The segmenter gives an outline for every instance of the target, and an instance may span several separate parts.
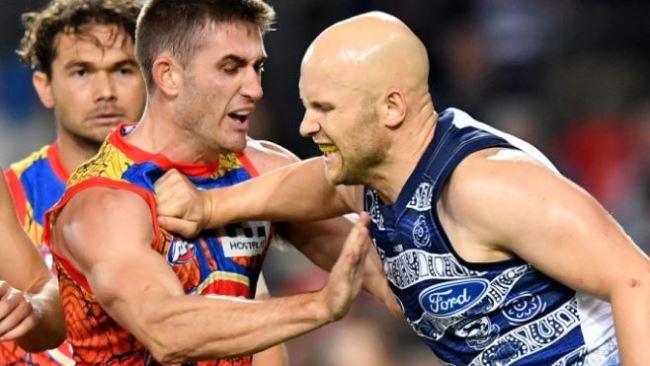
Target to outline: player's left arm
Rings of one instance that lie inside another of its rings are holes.
[[[0,314],[0,340],[16,339],[19,345],[26,350],[34,352],[56,347],[65,339],[65,325],[58,295],[58,287],[56,281],[51,275],[41,257],[17,221],[11,198],[5,182],[5,178],[0,172]]]
[[[569,287],[589,293],[611,302],[622,361],[626,365],[650,365],[650,265],[650,261],[616,222],[595,199],[584,190],[559,174],[527,158],[501,159],[496,155],[466,159],[452,176],[447,192],[449,207],[458,222],[462,222],[476,234],[480,242],[492,247],[514,253],[541,271]]]

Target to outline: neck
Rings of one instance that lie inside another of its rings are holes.
[[[398,197],[410,176],[434,137],[438,116],[429,98],[426,103],[419,106],[412,118],[405,120],[400,128],[395,130],[384,161],[370,172],[367,185],[377,191],[384,202],[391,203],[396,202]]]
[[[88,140],[75,137],[59,129],[57,140],[57,142],[60,160],[67,172],[71,172],[83,163],[93,157],[97,152],[101,144]]]
[[[200,163],[213,162],[218,159],[218,153],[211,153],[210,149],[197,145],[197,139],[192,137],[192,133],[180,126],[174,120],[174,111],[169,103],[165,103],[152,97],[145,110],[141,120],[138,124],[137,128],[127,137],[129,143],[145,151],[156,154],[161,154],[172,161],[186,163]]]

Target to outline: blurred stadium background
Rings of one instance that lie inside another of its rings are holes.
[[[297,89],[300,59],[310,41],[327,26],[338,20],[369,10],[382,10],[398,16],[410,26],[427,45],[431,61],[430,87],[438,110],[453,106],[465,109],[477,118],[532,142],[551,158],[566,175],[582,185],[602,202],[646,253],[650,251],[650,55],[650,1],[507,0],[268,0],[278,12],[277,30],[266,38],[266,47],[270,57],[264,75],[265,98],[258,106],[251,133],[252,137],[272,140],[292,150],[303,158],[316,155],[317,151],[310,141],[299,136],[298,127],[303,112]],[[432,365],[431,355],[403,323],[392,318],[370,298],[361,295],[350,315],[341,322],[287,343],[293,366],[396,365],[411,366]],[[44,6],[45,0],[0,0],[0,163],[3,167],[54,139],[52,115],[41,107],[31,86],[31,72],[19,63],[14,51],[22,33],[20,13]],[[292,249],[279,246],[270,252],[265,271],[272,293],[280,295],[318,288],[326,277]]]

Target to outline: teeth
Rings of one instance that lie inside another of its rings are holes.
[[[326,154],[334,153],[334,152],[338,151],[338,148],[333,144],[320,144],[319,147],[320,151]]]
[[[246,117],[250,115],[250,111],[239,111],[231,113],[239,117]]]

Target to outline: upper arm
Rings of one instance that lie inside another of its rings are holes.
[[[4,175],[0,179],[0,229],[0,264],[0,279],[5,280],[15,287],[19,289],[31,292],[37,291],[50,279],[50,275],[44,262],[24,231],[18,221],[14,209],[11,196],[7,187]]]
[[[159,253],[152,249],[151,244],[154,239],[154,231],[151,211],[143,199],[131,192],[106,188],[89,188],[75,195],[60,212],[54,228],[54,248],[75,266],[87,280],[95,298],[113,319],[146,344],[147,339],[145,326],[146,312],[160,300],[170,296],[184,294],[181,284]]]
[[[551,277],[575,289],[579,289],[608,299],[616,287],[621,286],[636,276],[647,276],[648,261],[616,222],[591,195],[569,180],[541,165],[527,160],[493,160],[482,158],[475,158],[463,163],[452,176],[449,186],[449,207],[459,222],[464,222],[483,244],[492,245],[514,253]]]

